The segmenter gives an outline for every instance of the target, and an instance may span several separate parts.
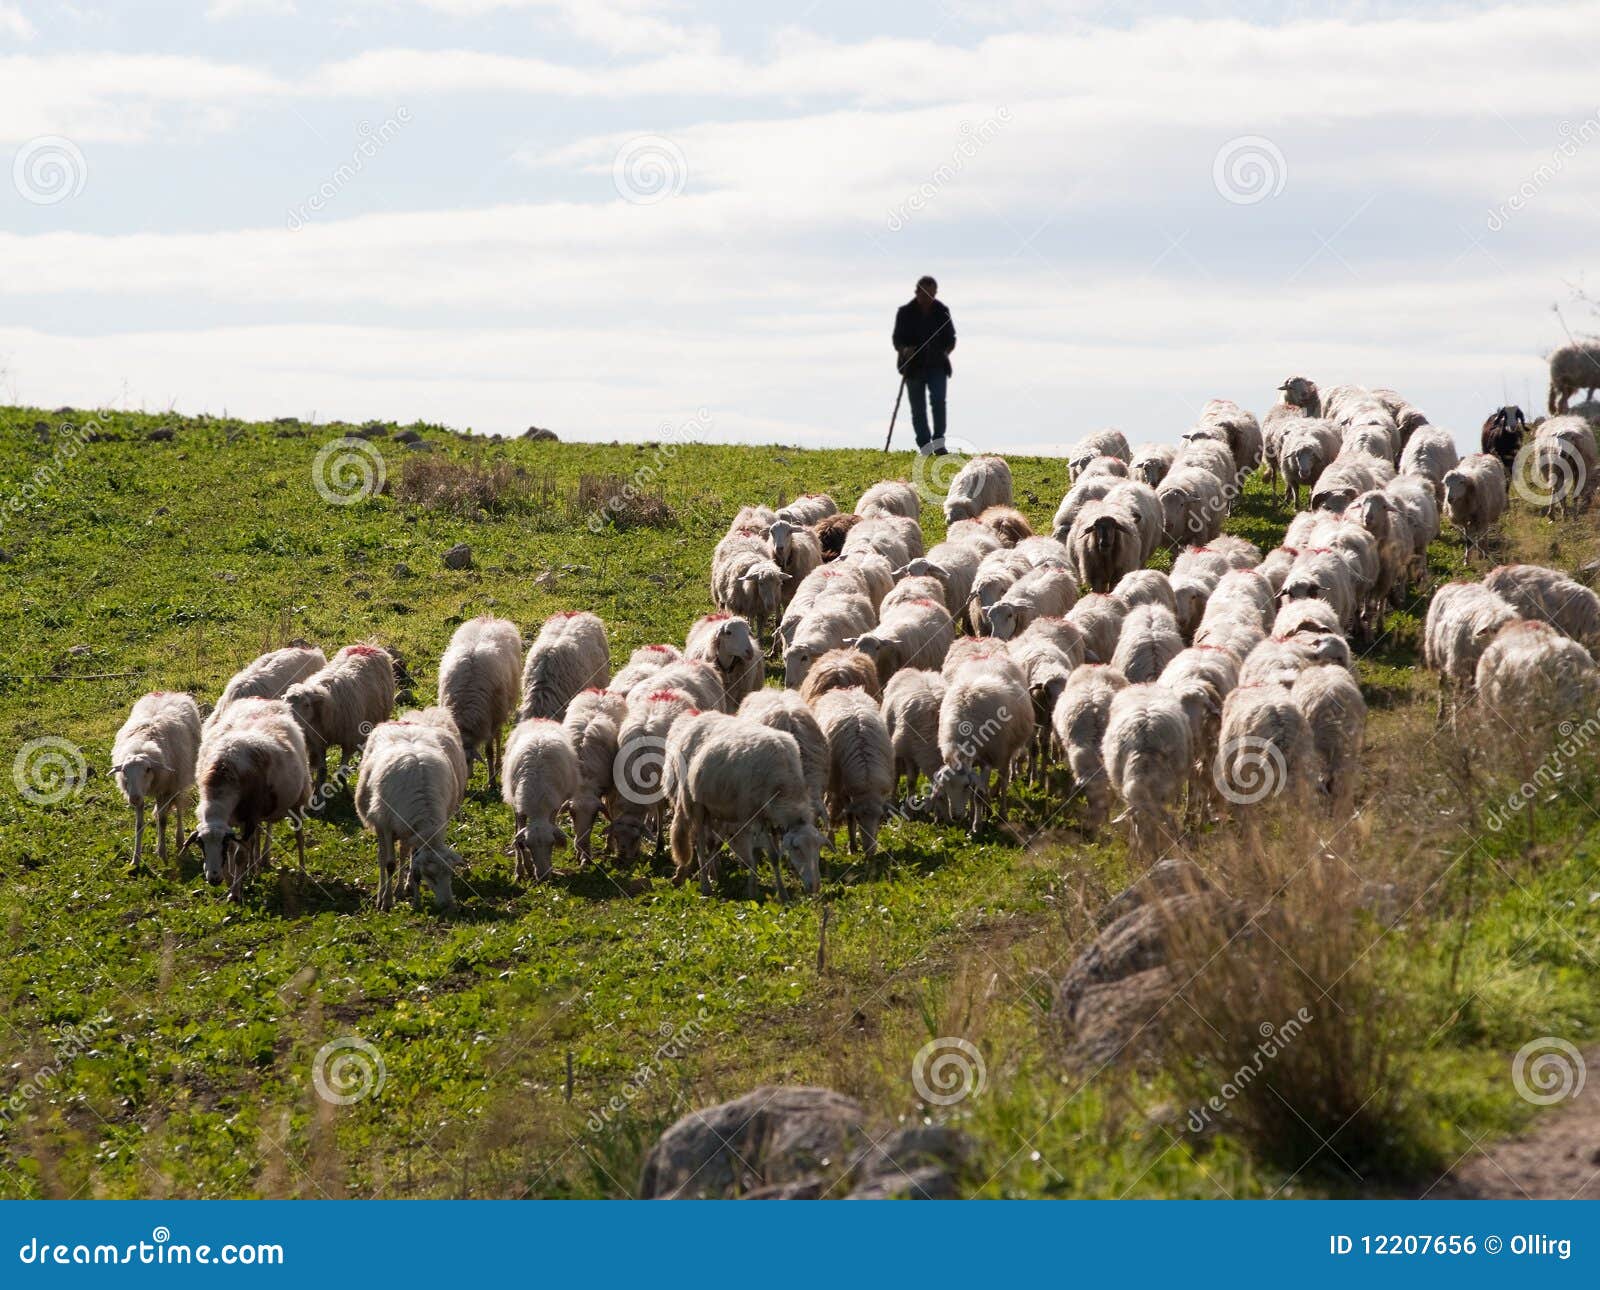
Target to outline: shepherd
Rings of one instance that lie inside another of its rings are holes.
[[[910,397],[913,426],[919,455],[945,455],[946,391],[952,368],[949,356],[956,344],[956,334],[949,308],[937,299],[938,284],[932,276],[924,276],[917,281],[914,297],[897,310],[892,340],[898,356],[898,368]],[[929,404],[933,415],[930,434]]]

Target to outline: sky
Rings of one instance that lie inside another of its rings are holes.
[[[567,440],[688,438],[833,446],[881,444],[897,388],[889,328],[918,275],[934,273],[960,334],[950,392],[950,434],[986,448],[1049,451],[1109,424],[1138,442],[1175,439],[1211,396],[1263,411],[1288,375],[1395,388],[1466,443],[1502,401],[1543,409],[1546,354],[1600,321],[1580,297],[1600,221],[1600,81],[1586,52],[1600,4],[1109,4],[1040,0],[692,4],[661,0],[235,0],[108,5],[0,1],[0,402],[334,420],[424,420],[501,434],[543,425]]]

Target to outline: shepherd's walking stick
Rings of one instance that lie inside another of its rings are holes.
[[[906,378],[903,376],[899,386],[890,423],[883,450],[886,454],[890,449],[890,444],[898,411],[906,386]]]

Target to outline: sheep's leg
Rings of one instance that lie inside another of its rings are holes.
[[[306,871],[305,858],[305,832],[306,822],[303,816],[298,816],[292,826],[295,836],[298,855],[298,865],[300,874],[304,875]]]
[[[129,868],[130,872],[137,873],[142,867],[142,852],[145,812],[144,801],[142,797],[133,808],[135,814],[133,856]]]
[[[377,833],[378,885],[376,900],[376,907],[380,912],[389,910],[392,905],[392,894],[394,859],[392,837],[381,827]]]

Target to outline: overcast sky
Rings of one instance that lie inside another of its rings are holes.
[[[335,419],[424,419],[500,433],[547,425],[565,438],[644,439],[692,422],[694,437],[838,445],[880,443],[897,386],[888,328],[919,273],[935,273],[959,329],[950,432],[996,448],[1063,444],[1100,425],[1120,425],[1136,441],[1175,438],[1208,396],[1227,395],[1260,413],[1286,375],[1396,387],[1464,441],[1504,398],[1543,408],[1544,355],[1573,331],[1597,325],[1573,299],[1600,230],[1600,88],[1591,47],[1600,5],[1104,5],[1043,0],[690,4],[656,0],[259,0],[107,5],[0,2],[0,402]]]

